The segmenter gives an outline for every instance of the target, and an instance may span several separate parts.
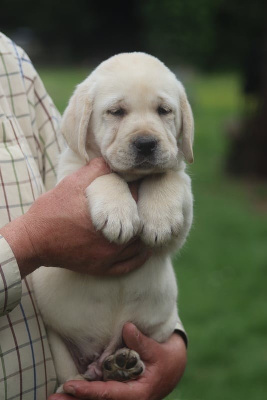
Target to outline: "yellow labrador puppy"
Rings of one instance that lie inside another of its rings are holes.
[[[193,121],[192,112],[182,85],[165,65],[154,57],[143,53],[127,53],[114,56],[101,64],[76,89],[63,116],[62,132],[66,139],[68,146],[62,154],[59,162],[58,177],[59,181],[85,164],[91,159],[100,156],[104,157],[113,173],[97,178],[87,189],[88,208],[95,228],[103,233],[110,242],[125,243],[135,236],[140,235],[143,241],[154,249],[152,256],[142,268],[118,278],[103,278],[89,276],[58,268],[41,268],[34,273],[33,281],[39,307],[48,329],[48,333],[59,381],[61,385],[70,378],[94,380],[102,379],[125,380],[132,379],[143,373],[145,367],[138,354],[122,347],[122,328],[125,322],[132,321],[147,335],[160,342],[165,341],[174,330],[177,320],[177,287],[169,253],[182,246],[190,229],[192,221],[192,199],[190,178],[185,171],[185,160],[192,163]],[[142,178],[137,204],[132,197],[127,182]]]

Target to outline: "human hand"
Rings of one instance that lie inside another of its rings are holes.
[[[48,400],[77,400],[81,399],[94,400],[161,400],[171,392],[180,380],[184,372],[186,364],[186,347],[183,339],[179,335],[175,333],[164,343],[160,344],[144,335],[131,323],[126,323],[123,329],[123,338],[127,346],[131,349],[137,351],[146,366],[145,372],[137,380],[125,382],[119,382],[111,381],[103,382],[97,381],[93,382],[83,381],[69,381],[64,384],[64,389],[67,394],[54,394],[50,396]]]
[[[93,160],[87,165],[64,179],[52,190],[39,197],[31,207],[28,212],[1,229],[0,233],[4,236],[10,245],[15,255],[23,277],[41,265],[54,266],[68,268],[78,272],[87,273],[94,275],[119,275],[141,266],[149,256],[149,252],[140,240],[134,240],[122,246],[109,243],[100,232],[96,232],[90,219],[85,194],[85,190],[95,178],[111,172],[102,158]],[[132,192],[135,198],[137,197],[137,188],[133,187]]]

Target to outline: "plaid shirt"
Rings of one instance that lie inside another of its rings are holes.
[[[36,198],[46,191],[54,187],[56,180],[55,161],[63,145],[63,140],[60,136],[58,128],[60,116],[25,52],[4,35],[0,33],[0,227],[4,225],[27,211]],[[46,400],[50,394],[55,392],[57,384],[56,374],[43,322],[33,295],[30,276],[21,281],[20,273],[14,256],[11,249],[5,240],[0,234],[0,400]],[[187,342],[183,326],[179,321],[176,328]]]
[[[63,142],[59,140],[58,129],[60,116],[25,52],[14,44],[10,39],[0,33],[0,227],[27,211],[36,198],[48,189],[53,187],[56,180],[55,163]],[[0,236],[0,400],[33,400],[46,400],[50,394],[54,392],[56,384],[56,375],[44,326],[32,293],[30,277],[21,281],[18,267],[12,251],[4,238]]]

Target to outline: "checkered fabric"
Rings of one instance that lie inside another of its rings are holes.
[[[55,107],[25,52],[4,35],[0,33],[0,227],[27,211],[36,198],[46,190],[54,186],[56,177],[55,168],[55,162],[64,142],[59,138],[58,129],[60,117]],[[32,293],[30,277],[21,282],[19,270],[13,254],[5,239],[0,236],[0,400],[45,400],[54,392],[56,385],[56,376],[44,326]]]
[[[56,179],[55,162],[59,153],[63,147],[63,140],[60,136],[58,128],[60,117],[52,101],[46,92],[42,83],[25,52],[4,35],[0,33],[0,227],[4,225],[27,211],[36,198],[46,191],[54,187]],[[50,394],[54,393],[57,383],[54,366],[43,322],[33,295],[30,276],[21,281],[19,270],[13,253],[5,239],[0,234],[0,400],[46,400]],[[179,320],[176,329],[187,341],[183,326]]]

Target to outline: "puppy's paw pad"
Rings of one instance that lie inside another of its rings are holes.
[[[135,351],[125,348],[118,350],[115,354],[108,357],[105,360],[102,367],[103,369],[103,375],[104,381],[111,380],[121,381],[125,381],[135,379],[144,372],[145,367],[139,356]]]

